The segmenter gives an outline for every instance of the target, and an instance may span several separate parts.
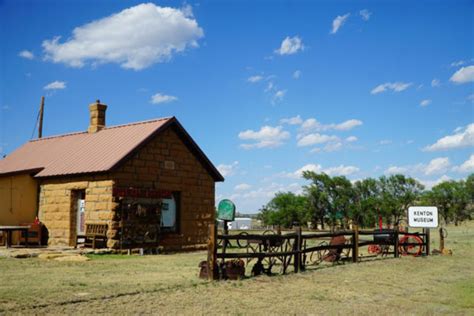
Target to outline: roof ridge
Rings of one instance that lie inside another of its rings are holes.
[[[79,131],[77,132],[72,132],[63,134],[48,136],[40,138],[36,138],[36,139],[29,140],[29,142],[35,142],[40,141],[57,138],[70,136],[87,133],[87,131]]]
[[[154,122],[168,120],[169,120],[175,117],[173,116],[169,116],[171,117],[166,117],[160,118],[141,121],[123,124],[110,126],[104,128],[104,130],[119,128],[129,126],[152,123]],[[72,132],[63,134],[48,136],[40,138],[30,140],[29,142],[35,142],[45,140],[53,139],[62,137],[66,137],[81,134],[86,134],[89,132],[85,131],[80,131],[76,132]]]
[[[128,126],[144,124],[153,123],[153,122],[169,120],[175,117],[173,116],[169,116],[171,117],[166,117],[153,119],[135,122],[128,123],[124,124],[109,126],[108,126],[103,129],[111,129],[123,127]]]

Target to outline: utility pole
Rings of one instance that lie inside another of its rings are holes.
[[[43,95],[41,98],[40,110],[39,117],[38,134],[38,138],[42,138],[43,121],[44,107],[44,102],[45,98]]]

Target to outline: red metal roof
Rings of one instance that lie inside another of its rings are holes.
[[[21,172],[38,172],[34,177],[45,177],[91,173],[104,172],[109,171],[125,159],[149,139],[173,123],[177,126],[181,136],[185,134],[185,142],[198,157],[216,181],[223,181],[223,177],[212,164],[176,119],[173,117],[109,127],[95,133],[82,132],[42,138],[30,141],[22,146],[0,161],[0,175]]]

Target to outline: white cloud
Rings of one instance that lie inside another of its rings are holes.
[[[252,140],[256,143],[251,143],[241,144],[241,147],[245,149],[260,148],[272,148],[277,147],[283,144],[283,141],[290,137],[290,133],[286,131],[285,132],[281,126],[274,127],[270,126],[263,126],[259,131],[247,130],[239,133],[238,137],[243,140]]]
[[[415,179],[425,186],[426,189],[430,189],[434,186],[442,182],[448,181],[452,180],[446,175],[444,175],[439,178],[435,180],[427,180]]]
[[[319,164],[308,164],[293,172],[292,174],[288,174],[289,177],[297,178],[301,178],[303,174],[304,171],[311,171],[317,173],[321,173],[322,171],[322,166]]]
[[[275,89],[274,84],[271,80],[270,82],[268,82],[267,86],[264,91],[265,92],[269,92]]]
[[[302,188],[300,184],[296,183],[292,183],[288,185],[281,184],[277,183],[271,183],[270,185],[258,188],[258,189],[247,192],[241,194],[237,194],[233,196],[235,199],[239,199],[243,200],[238,204],[243,204],[248,201],[254,201],[258,200],[258,207],[259,207],[275,196],[276,193],[281,192],[292,192],[296,194],[302,194]]]
[[[299,79],[302,73],[300,70],[296,70],[295,72],[294,70],[293,77],[295,79]]]
[[[440,157],[431,160],[428,164],[419,163],[415,165],[399,166],[391,166],[385,170],[384,174],[400,174],[398,173],[412,175],[416,174],[428,176],[440,174],[444,173],[448,171],[451,165],[448,157]]]
[[[371,15],[372,15],[372,12],[371,12],[366,9],[362,9],[364,10],[360,10],[359,13],[362,18],[364,21],[368,21],[369,20]]]
[[[439,157],[441,158],[436,158],[430,161],[428,165],[427,165],[422,168],[425,175],[429,175],[445,173],[448,169],[450,167],[450,163],[449,158],[445,157]]]
[[[435,80],[434,78],[431,82],[431,86],[434,87],[439,87],[441,85],[440,80],[435,78]]]
[[[461,84],[465,83],[472,82],[474,81],[474,65],[470,65],[472,66],[463,67],[454,73],[450,79],[450,81],[455,83],[457,84]]]
[[[326,145],[323,149],[326,152],[333,152],[338,151],[342,149],[342,143],[340,142],[333,142],[335,143],[330,143]]]
[[[165,95],[160,93],[156,93],[151,97],[151,101],[149,101],[153,104],[167,103],[175,101],[178,99],[177,97],[169,95]]]
[[[429,99],[425,99],[420,102],[420,106],[424,107],[427,106],[432,103],[432,100]]]
[[[363,122],[359,120],[353,119],[351,119],[339,124],[333,124],[329,125],[331,130],[331,128],[332,128],[336,130],[346,131],[354,128],[363,124]]]
[[[252,76],[247,79],[248,82],[255,83],[260,81],[264,79],[263,76],[257,75],[253,76]]]
[[[459,166],[455,166],[452,170],[461,173],[467,173],[474,172],[474,154],[470,154],[472,155],[463,163]]]
[[[386,169],[384,173],[387,174],[402,174],[407,173],[408,169],[406,167],[396,166],[390,166],[390,167]]]
[[[45,53],[45,59],[57,63],[62,63],[74,67],[81,67],[88,63],[95,65],[106,63],[119,63],[123,68],[138,70],[146,68],[156,63],[168,61],[175,53],[182,52],[189,47],[198,47],[197,41],[204,36],[203,30],[199,27],[197,21],[191,16],[189,5],[182,9],[177,9],[169,7],[161,7],[151,3],[146,3],[129,8],[112,15],[75,28],[71,36],[67,41],[60,43],[60,37],[56,37],[50,40],[45,40],[42,45]]]
[[[234,175],[237,168],[238,168],[239,162],[237,161],[235,161],[231,164],[219,164],[217,167],[218,171],[225,177]]]
[[[360,169],[354,166],[350,166],[340,165],[340,166],[328,168],[322,171],[331,176],[339,175],[340,176],[348,176],[352,174],[357,173]]]
[[[23,58],[31,60],[34,59],[35,56],[34,55],[31,51],[25,50],[22,51],[17,55]]]
[[[62,81],[55,81],[50,83],[43,88],[45,90],[58,90],[65,89],[66,87],[66,82]]]
[[[384,139],[386,140],[383,140],[379,141],[379,144],[382,145],[388,145],[392,143],[392,140]]]
[[[456,132],[455,134],[443,137],[438,140],[434,144],[427,146],[422,150],[426,151],[437,151],[455,149],[466,147],[470,147],[474,146],[474,123],[471,123],[463,130]]]
[[[306,120],[301,124],[301,128],[303,131],[320,130],[322,125],[322,124],[318,122],[315,118],[310,118]]]
[[[348,142],[354,142],[358,140],[358,138],[354,136],[350,136],[346,138],[345,141]]]
[[[360,169],[358,167],[341,165],[334,167],[324,168],[319,164],[307,164],[294,172],[286,174],[287,177],[292,178],[301,178],[304,171],[311,171],[317,173],[325,173],[331,176],[348,176],[353,174],[359,172]]]
[[[280,124],[298,125],[302,124],[303,121],[299,114],[297,116],[289,118],[284,118],[280,120]]]
[[[352,129],[358,126],[363,125],[362,121],[355,119],[350,119],[338,124],[333,123],[329,124],[322,124],[314,118],[309,118],[302,123],[301,128],[302,131],[306,132],[314,130],[319,131],[335,130],[342,131],[347,131]]]
[[[314,134],[309,134],[304,136],[300,138],[297,144],[299,147],[315,145],[316,144],[321,144],[329,142],[337,142],[340,140],[338,136],[332,135],[328,135],[316,133],[312,133]]]
[[[332,23],[332,27],[331,34],[335,34],[345,23],[348,18],[349,18],[350,14],[351,13],[348,13],[342,16],[338,16],[334,19]]]
[[[277,90],[274,94],[272,100],[272,104],[274,104],[283,101],[284,97],[285,97],[287,90]]]
[[[244,191],[248,190],[253,187],[252,186],[246,183],[243,183],[236,185],[234,188],[235,191]]]
[[[289,55],[294,54],[300,51],[304,50],[304,46],[300,37],[296,36],[292,37],[287,36],[282,42],[280,48],[274,52],[280,55]]]
[[[458,67],[463,65],[467,63],[463,60],[460,60],[458,61],[453,62],[449,65],[452,67]]]
[[[413,83],[396,82],[392,83],[388,82],[387,83],[381,84],[376,87],[372,89],[371,94],[375,95],[386,91],[391,90],[395,92],[400,92],[405,90],[410,87]]]

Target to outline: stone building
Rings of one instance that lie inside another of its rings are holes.
[[[33,220],[37,215],[48,231],[50,245],[75,245],[78,235],[82,235],[87,224],[107,224],[107,247],[112,248],[154,247],[159,245],[169,249],[195,248],[205,244],[208,234],[208,224],[214,221],[215,207],[215,182],[224,180],[222,176],[175,117],[159,119],[117,126],[107,127],[105,123],[106,106],[98,101],[90,106],[90,125],[87,131],[43,138],[30,141],[0,161],[0,225],[15,225]]]

